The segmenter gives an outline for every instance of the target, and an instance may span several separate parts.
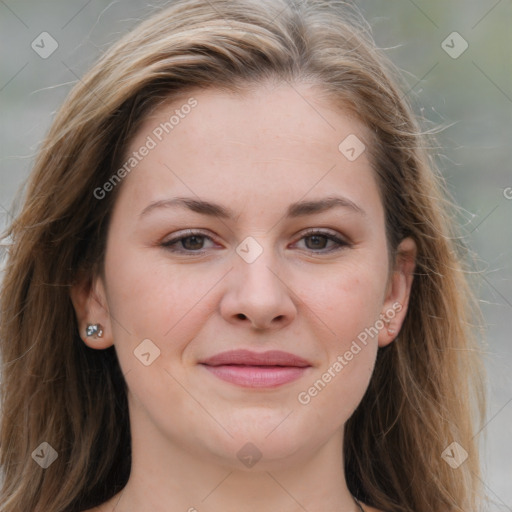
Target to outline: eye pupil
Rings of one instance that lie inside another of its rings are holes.
[[[307,241],[309,239],[313,241],[313,247],[307,247],[310,248],[316,249],[321,248],[325,248],[326,238],[325,236],[319,235],[311,235],[307,237],[306,238]],[[320,240],[321,243],[322,239],[323,239],[324,244],[320,243],[320,248],[317,242]],[[307,242],[306,245],[308,245]]]
[[[182,244],[184,248],[189,250],[200,249],[202,245],[203,240],[203,237],[199,235],[194,235],[182,239]],[[198,243],[195,244],[193,242],[191,247],[186,241],[193,240]]]

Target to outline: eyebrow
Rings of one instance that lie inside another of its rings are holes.
[[[156,209],[177,207],[186,208],[194,212],[204,215],[225,219],[234,219],[236,216],[234,211],[228,207],[213,202],[186,197],[174,197],[176,198],[159,200],[151,203],[140,213],[139,218],[144,216]],[[300,201],[290,204],[287,210],[286,217],[293,218],[320,213],[335,208],[345,208],[351,210],[359,215],[366,216],[366,212],[358,205],[346,197],[332,195],[325,198],[316,200]]]

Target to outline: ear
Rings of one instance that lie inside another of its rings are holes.
[[[389,279],[381,318],[385,320],[384,328],[380,330],[378,338],[378,344],[380,348],[386,346],[394,340],[398,334],[401,328],[406,315],[414,274],[417,250],[415,242],[412,238],[406,238],[398,245],[396,258],[393,272]]]
[[[77,320],[80,336],[86,345],[94,349],[104,349],[113,345],[113,340],[110,315],[104,285],[102,278],[98,277],[92,278],[88,277],[79,279],[70,289],[70,295],[74,308]],[[101,324],[103,332],[102,338],[87,337],[86,330],[88,324]]]

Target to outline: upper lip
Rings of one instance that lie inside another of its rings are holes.
[[[310,362],[296,355],[282,351],[274,350],[263,352],[255,352],[248,350],[235,350],[220,353],[208,358],[200,363],[211,366],[230,365],[270,366],[303,367],[311,366]]]

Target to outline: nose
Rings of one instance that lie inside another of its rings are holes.
[[[235,254],[234,269],[227,275],[226,289],[220,305],[221,314],[226,321],[234,324],[247,325],[256,330],[273,330],[282,328],[291,323],[297,314],[296,301],[294,297],[293,283],[287,282],[287,278],[282,276],[283,272],[279,272],[279,266],[270,249],[265,249],[261,255],[253,263],[248,263]]]

